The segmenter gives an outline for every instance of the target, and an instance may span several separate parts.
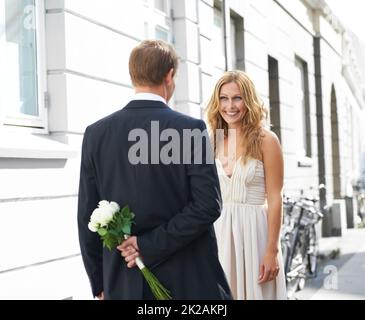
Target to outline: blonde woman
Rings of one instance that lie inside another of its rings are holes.
[[[234,299],[274,300],[286,299],[286,289],[282,258],[279,243],[282,214],[283,158],[280,144],[275,134],[263,126],[263,121],[266,117],[266,112],[258,97],[253,83],[243,71],[228,71],[218,80],[207,108],[207,118],[213,139],[216,161],[223,201],[223,209],[220,217],[215,224],[215,229],[218,242],[219,258],[230,284]]]

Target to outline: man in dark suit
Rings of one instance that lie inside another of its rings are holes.
[[[145,264],[171,293],[172,299],[210,299],[219,300],[232,299],[229,287],[218,259],[217,246],[213,223],[221,213],[221,194],[214,159],[207,136],[204,122],[171,110],[167,104],[175,89],[174,78],[178,63],[178,58],[172,46],[162,41],[146,40],[136,47],[130,55],[129,68],[136,95],[124,108],[87,127],[83,142],[79,192],[78,217],[79,239],[83,261],[91,284],[93,295],[101,299],[153,299],[151,293],[135,263],[136,256],[140,256]],[[135,214],[135,223],[132,229],[132,236],[114,251],[103,248],[99,236],[88,229],[90,216],[100,200],[116,201],[121,207],[128,205]],[[203,133],[201,141],[186,141],[186,132]]]

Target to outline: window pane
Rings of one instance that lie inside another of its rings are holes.
[[[237,58],[236,54],[237,50],[236,45],[236,27],[234,19],[231,17],[230,23],[231,41],[231,49],[232,65],[232,69],[236,69],[237,67]]]
[[[166,2],[166,0],[154,0],[155,4],[155,8],[156,8],[161,11],[167,13]]]
[[[157,26],[156,25],[155,31],[155,35],[156,39],[162,40],[168,42],[168,31],[165,29],[161,27]]]
[[[213,47],[216,49],[212,53],[215,65],[217,67],[223,70],[225,70],[225,54],[224,37],[223,20],[222,13],[219,9],[215,8],[214,9],[214,17],[213,30],[212,39]]]
[[[215,45],[217,49],[216,51],[222,56],[224,56],[224,42],[223,23],[223,19],[221,11],[217,9],[214,9],[214,21],[213,38]]]
[[[0,100],[0,106],[7,115],[17,115],[22,114],[38,116],[37,95],[37,78],[36,45],[35,10],[35,0],[0,0],[0,86],[5,89],[1,95]]]
[[[297,147],[297,151],[298,155],[302,156],[306,156],[306,134],[305,115],[306,117],[305,110],[305,100],[304,71],[304,67],[302,62],[297,59],[295,63],[296,69],[296,75],[295,88],[296,92],[295,99],[296,103],[295,107],[296,121]]]
[[[280,91],[279,84],[280,86],[279,75],[279,65],[278,61],[269,55],[268,60],[269,73],[268,71],[269,79],[269,92],[270,114],[270,119],[272,127],[272,131],[277,135],[281,142],[281,128],[280,95]]]

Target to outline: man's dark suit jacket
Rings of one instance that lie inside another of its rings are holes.
[[[204,160],[207,156],[204,143],[202,150],[204,164],[131,164],[128,158],[128,152],[137,141],[129,141],[129,133],[134,129],[145,129],[151,139],[151,121],[158,121],[160,132],[165,129],[174,129],[179,132],[181,150],[184,129],[206,130],[204,122],[173,111],[164,102],[147,100],[134,100],[122,109],[91,125],[86,129],[83,142],[78,203],[78,229],[82,257],[91,285],[94,297],[104,290],[105,299],[139,299],[146,298],[144,280],[138,268],[127,268],[126,263],[117,249],[110,251],[103,247],[98,234],[90,231],[87,226],[91,215],[100,200],[115,201],[122,207],[128,205],[135,214],[135,224],[132,229],[132,234],[137,236],[137,242],[144,262],[171,293],[173,299],[232,299],[229,287],[218,259],[217,246],[213,223],[221,214],[221,197],[218,177],[215,165]],[[160,150],[168,141],[157,144]],[[151,151],[149,150],[149,161],[151,161]]]

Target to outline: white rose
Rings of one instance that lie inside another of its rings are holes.
[[[92,221],[90,221],[88,225],[89,230],[93,232],[97,232],[97,231],[99,224],[95,223]]]
[[[113,218],[115,212],[114,207],[109,205],[110,206],[104,206],[100,208],[99,209],[100,214],[99,217],[99,222],[102,227],[106,226]]]
[[[120,207],[118,203],[111,201],[110,204],[110,206],[114,208],[114,212],[116,212],[120,210]]]
[[[108,207],[109,206],[109,202],[105,200],[103,200],[99,202],[98,206],[99,208],[104,207]]]
[[[94,229],[100,227],[98,226],[105,227],[113,218],[114,214],[118,211],[119,211],[120,207],[116,202],[109,202],[105,200],[103,200],[99,202],[98,207],[93,212],[90,218],[90,223],[89,230]]]
[[[96,208],[93,212],[90,218],[90,221],[94,223],[95,224],[100,223],[101,215],[101,210],[98,208]]]

